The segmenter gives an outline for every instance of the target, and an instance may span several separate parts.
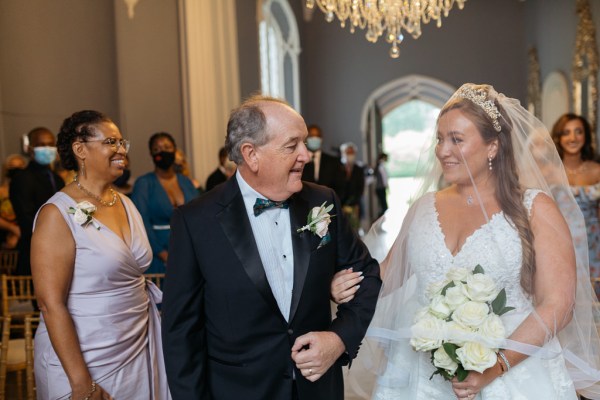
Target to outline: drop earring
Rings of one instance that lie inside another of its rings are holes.
[[[82,177],[86,178],[85,161],[85,159],[83,159],[81,165],[81,169],[80,167]]]
[[[491,172],[493,168],[492,165],[492,157],[490,156],[488,156],[488,167]]]

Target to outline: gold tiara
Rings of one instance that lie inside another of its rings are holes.
[[[487,99],[487,92],[483,89],[474,89],[471,87],[466,87],[466,85],[462,86],[457,93],[457,96],[469,100],[483,109],[486,114],[492,119],[493,126],[496,131],[499,132],[501,131],[501,127],[498,119],[501,115],[493,101]]]

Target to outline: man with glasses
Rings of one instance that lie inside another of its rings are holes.
[[[17,221],[21,231],[21,236],[17,248],[19,253],[16,271],[17,275],[31,275],[30,258],[30,248],[33,224],[34,218],[39,208],[55,193],[63,188],[65,184],[61,177],[54,172],[51,168],[56,159],[57,153],[55,135],[48,129],[41,126],[30,131],[27,135],[29,142],[26,150],[31,160],[25,169],[17,171],[11,181],[9,191],[9,196],[14,209]]]

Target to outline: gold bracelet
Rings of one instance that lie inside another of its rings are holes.
[[[96,391],[97,387],[97,383],[94,381],[92,381],[90,390],[88,393],[82,400],[90,400],[93,393]],[[71,400],[72,398],[72,396],[71,396],[67,399]]]

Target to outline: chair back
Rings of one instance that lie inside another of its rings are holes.
[[[153,273],[149,274],[144,274],[145,278],[153,282],[158,288],[162,290],[161,285],[162,287],[162,281],[163,281],[165,277],[165,273]]]
[[[40,317],[27,316],[25,319],[25,335],[26,369],[26,376],[27,400],[36,400],[36,393],[34,373],[34,332],[40,321]]]
[[[14,250],[0,250],[0,274],[12,275],[16,269],[17,262],[18,258],[18,251]]]
[[[2,316],[11,316],[12,324],[12,328],[24,329],[24,324],[17,321],[23,321],[26,316],[35,314],[33,303],[35,299],[32,276],[11,276],[3,274],[1,277]]]
[[[0,400],[4,400],[6,397],[6,384],[7,366],[6,368],[8,352],[10,336],[10,327],[11,317],[0,317],[1,325],[2,323],[1,333],[0,356]]]

